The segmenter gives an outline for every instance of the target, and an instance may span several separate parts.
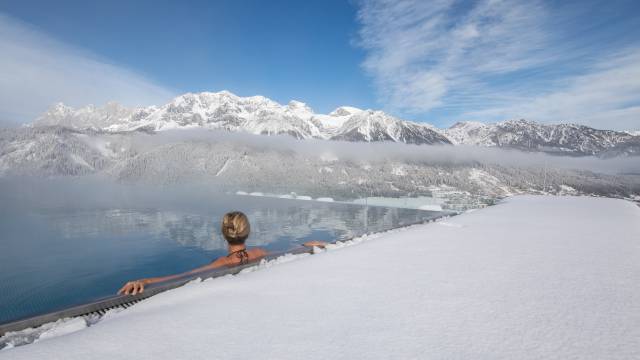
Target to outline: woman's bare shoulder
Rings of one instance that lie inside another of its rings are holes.
[[[252,257],[256,257],[257,258],[266,256],[268,253],[265,249],[259,248],[254,248],[248,251]]]

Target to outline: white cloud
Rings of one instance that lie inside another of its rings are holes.
[[[556,90],[530,97],[523,97],[511,99],[510,104],[468,113],[463,116],[470,119],[499,119],[519,117],[548,123],[569,122],[579,123],[599,128],[624,130],[629,129],[640,129],[640,49],[634,49],[610,55],[595,64],[587,73],[563,79],[559,85],[552,87]]]
[[[445,0],[431,2],[423,1],[381,1],[373,0],[363,2],[358,15],[362,27],[360,31],[361,46],[369,51],[363,66],[374,78],[382,102],[394,109],[412,112],[425,112],[443,105],[451,106],[450,101],[462,102],[473,100],[475,90],[482,85],[481,77],[506,73],[542,63],[547,60],[536,53],[544,47],[546,38],[538,23],[545,10],[532,0],[514,7],[513,1],[481,1],[470,10],[462,13],[455,1]]]
[[[0,14],[0,82],[0,122],[6,124],[30,121],[54,102],[64,102],[74,106],[82,106],[90,103],[101,104],[111,101],[117,101],[130,106],[146,105],[162,103],[171,98],[174,92],[145,78],[135,72],[100,59],[94,55],[60,42],[22,22]]]
[[[521,117],[543,122],[577,122],[597,127],[617,129],[640,128],[639,110],[640,106],[640,47],[627,46],[625,50],[612,53],[598,44],[580,39],[582,43],[563,30],[578,22],[577,13],[562,13],[538,0],[488,0],[473,2],[450,0],[425,1],[417,0],[363,0],[357,17],[361,25],[358,44],[368,52],[362,67],[372,76],[380,100],[389,110],[402,113],[428,115],[435,111],[449,113],[449,123],[459,120],[494,121]]]

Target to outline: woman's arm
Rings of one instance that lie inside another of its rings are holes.
[[[118,291],[118,294],[135,295],[144,291],[145,285],[157,283],[182,277],[183,276],[189,275],[203,271],[210,270],[221,267],[226,265],[226,258],[222,257],[211,263],[194,269],[189,271],[178,274],[168,276],[160,277],[147,278],[128,282]]]

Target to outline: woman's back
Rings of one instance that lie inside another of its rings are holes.
[[[253,249],[243,249],[232,251],[227,255],[217,259],[212,263],[213,267],[225,266],[229,267],[233,266],[242,265],[253,262],[266,256],[268,251],[260,248],[255,248]]]

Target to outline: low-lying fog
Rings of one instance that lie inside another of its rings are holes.
[[[320,157],[328,160],[335,159],[355,161],[377,162],[392,161],[439,165],[453,165],[480,164],[522,167],[543,167],[585,170],[604,173],[640,173],[640,157],[619,157],[603,159],[593,156],[568,156],[552,155],[541,152],[525,152],[513,149],[459,145],[455,146],[445,145],[416,145],[387,142],[358,142],[332,141],[311,139],[307,140],[297,140],[287,135],[268,136],[222,131],[196,129],[163,131],[150,135],[141,135],[135,145],[147,149],[166,144],[192,141],[217,143],[226,142],[264,151],[272,150],[282,152],[292,151],[308,157]]]

